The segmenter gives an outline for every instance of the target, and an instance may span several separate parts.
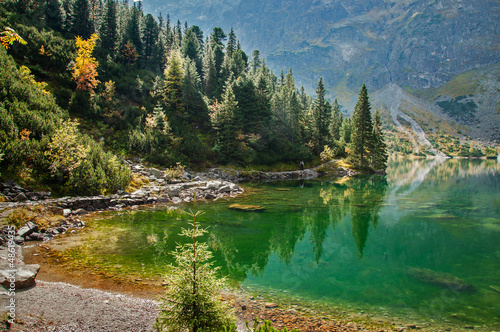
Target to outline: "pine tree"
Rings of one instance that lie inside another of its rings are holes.
[[[220,85],[218,79],[218,74],[215,61],[214,54],[214,47],[209,45],[206,50],[203,59],[203,74],[204,72],[203,81],[203,90],[205,95],[210,99],[215,99],[220,93]]]
[[[140,26],[141,13],[138,8],[135,6],[132,7],[126,29],[126,34],[124,38],[124,42],[129,41],[134,45],[135,49],[140,56],[143,50],[143,44],[141,39]]]
[[[63,11],[62,6],[59,0],[47,0],[44,7],[44,15],[46,23],[49,27],[57,31],[61,31],[63,27]]]
[[[224,327],[232,324],[234,320],[229,304],[222,301],[220,292],[224,286],[225,279],[218,278],[217,274],[218,268],[214,268],[210,262],[213,256],[206,243],[200,243],[197,239],[207,233],[206,229],[199,228],[196,218],[204,213],[199,212],[187,214],[192,217],[192,229],[182,229],[181,235],[190,238],[193,242],[183,245],[178,245],[176,250],[173,254],[177,265],[172,267],[173,271],[166,276],[169,285],[161,302],[160,311],[157,321],[157,326],[160,331],[188,331],[192,332],[203,331],[223,331]]]
[[[164,101],[166,105],[166,109],[170,114],[174,114],[177,116],[185,116],[185,106],[183,100],[183,90],[184,78],[181,61],[181,57],[178,51],[173,51],[169,58],[169,64],[165,71],[164,92]]]
[[[72,24],[72,33],[78,36],[80,36],[84,39],[88,39],[92,34],[94,30],[93,24],[90,19],[90,9],[88,0],[76,0],[73,5]]]
[[[339,141],[341,136],[340,133],[341,125],[342,127],[343,117],[337,99],[335,99],[332,109],[332,120],[330,126],[330,132],[331,136],[334,141]]]
[[[190,29],[188,29],[182,42],[181,50],[184,57],[191,59],[195,63],[198,73],[201,74],[202,72],[202,68],[201,47],[199,41],[194,31]]]
[[[106,55],[110,54],[114,55],[117,46],[118,32],[117,9],[117,3],[113,0],[107,0],[105,6],[105,11],[103,21],[100,30],[101,51]]]
[[[226,40],[227,36],[224,32],[222,28],[218,27],[215,27],[212,32],[210,36],[210,44],[212,45],[216,44],[223,47],[224,46],[223,42]]]
[[[200,28],[199,26],[193,25],[190,29],[196,36],[198,40],[201,49],[202,51],[204,47],[204,43],[203,32]]]
[[[233,52],[237,50],[236,36],[233,30],[233,28],[231,28],[231,30],[228,36],[228,41],[226,47],[226,54],[230,57],[234,56],[233,55]]]
[[[255,73],[257,70],[261,65],[260,55],[260,51],[258,50],[254,50],[252,55],[253,57],[251,65],[252,72]]]
[[[234,62],[233,73],[236,78],[241,76],[245,73],[246,73],[248,66],[248,58],[244,51],[240,49],[236,49],[233,53],[232,57]]]
[[[209,122],[208,109],[201,93],[201,81],[195,63],[189,59],[185,59],[183,66],[184,79],[183,94],[184,103],[190,122],[203,127]]]
[[[144,21],[143,40],[144,52],[144,56],[147,62],[152,58],[155,46],[157,44],[159,36],[159,28],[157,22],[151,14],[147,14]]]
[[[217,143],[219,147],[221,162],[228,162],[234,160],[237,152],[237,144],[236,139],[238,124],[236,120],[236,116],[238,104],[231,85],[226,85],[222,103],[214,103],[211,107],[211,111],[210,118],[217,137]]]
[[[384,135],[381,128],[381,122],[380,115],[378,110],[376,110],[374,118],[373,129],[373,144],[371,156],[371,162],[373,170],[384,170],[387,166],[387,161],[388,157],[387,150],[387,144],[386,146]]]
[[[329,102],[325,99],[326,92],[321,78],[320,78],[317,89],[316,88],[317,97],[313,105],[314,127],[314,133],[313,137],[314,149],[318,155],[323,149],[325,145],[328,145],[331,140],[330,137],[330,132],[329,130],[331,118],[331,106]]]
[[[366,87],[363,83],[353,115],[352,122],[352,131],[351,144],[352,156],[353,160],[358,166],[365,167],[369,167],[369,155],[373,146],[373,125],[370,110],[371,108]]]

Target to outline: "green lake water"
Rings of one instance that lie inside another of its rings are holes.
[[[205,214],[199,219],[203,227],[209,227],[209,234],[201,239],[209,242],[222,273],[235,283],[254,292],[278,298],[292,296],[300,303],[314,303],[400,318],[407,321],[426,322],[452,326],[471,326],[489,331],[500,330],[500,163],[495,160],[409,160],[390,163],[386,176],[363,176],[347,180],[331,179],[255,184],[246,184],[247,196],[207,203],[186,204],[178,208],[204,210]],[[99,232],[88,241],[86,252],[106,258],[103,264],[153,274],[161,273],[172,260],[168,253],[174,249],[176,242],[184,241],[178,234],[181,226],[188,227],[188,217],[177,212],[157,209],[111,214],[97,223]],[[233,203],[259,205],[266,209],[261,212],[244,212],[228,209]],[[470,285],[466,290],[460,288],[455,278],[461,278],[460,283]]]

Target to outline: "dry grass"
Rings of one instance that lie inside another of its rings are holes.
[[[126,189],[127,192],[133,192],[137,190],[150,183],[149,179],[144,176],[133,173],[132,174],[132,179]]]

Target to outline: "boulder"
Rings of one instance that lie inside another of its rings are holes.
[[[173,197],[171,200],[172,203],[174,204],[178,204],[183,202],[184,201],[180,198],[176,196],[177,197]]]
[[[12,283],[14,283],[16,291],[32,287],[36,285],[35,279],[37,275],[41,265],[35,264],[23,265],[19,264],[15,264],[11,267],[9,263],[2,263],[0,266],[0,284],[6,289],[10,289]],[[14,276],[14,278],[10,277]]]
[[[12,201],[17,202],[21,202],[27,200],[26,194],[25,196],[22,192],[18,194],[12,199]]]
[[[430,270],[430,269],[410,267],[407,272],[408,275],[413,278],[422,282],[438,286],[455,290],[460,292],[467,291],[471,292],[475,292],[476,290],[474,286],[457,277],[447,273],[443,273]]]
[[[155,168],[151,168],[147,171],[149,171],[149,174],[157,178],[162,178],[164,176],[163,172]]]
[[[218,191],[220,193],[227,193],[231,192],[231,187],[228,185],[223,185],[225,186],[221,186]]]
[[[25,237],[30,235],[34,232],[38,231],[38,226],[32,222],[27,222],[24,226],[18,229],[17,234],[20,237]]]
[[[75,211],[73,211],[73,214],[78,215],[82,215],[87,213],[87,211],[85,210],[86,209],[80,208]]]

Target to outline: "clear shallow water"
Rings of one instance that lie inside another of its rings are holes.
[[[211,231],[203,239],[211,244],[222,273],[244,287],[273,291],[276,296],[282,293],[292,294],[306,301],[315,301],[333,306],[349,306],[371,312],[385,312],[422,322],[434,321],[440,324],[481,326],[485,330],[499,330],[500,325],[500,164],[495,160],[420,160],[394,162],[390,164],[387,177],[374,176],[349,179],[300,182],[296,181],[248,185],[247,196],[231,200],[183,206],[206,211],[199,221]],[[135,268],[144,272],[159,273],[171,259],[167,253],[175,248],[175,243],[183,240],[178,234],[181,226],[187,226],[188,217],[163,210],[150,210],[116,215],[99,223],[100,236],[95,236],[85,249],[93,254],[107,257],[108,264]],[[262,212],[244,212],[227,209],[233,203],[259,205],[266,209]],[[471,285],[468,290],[462,290],[454,277],[462,279],[459,284]]]

